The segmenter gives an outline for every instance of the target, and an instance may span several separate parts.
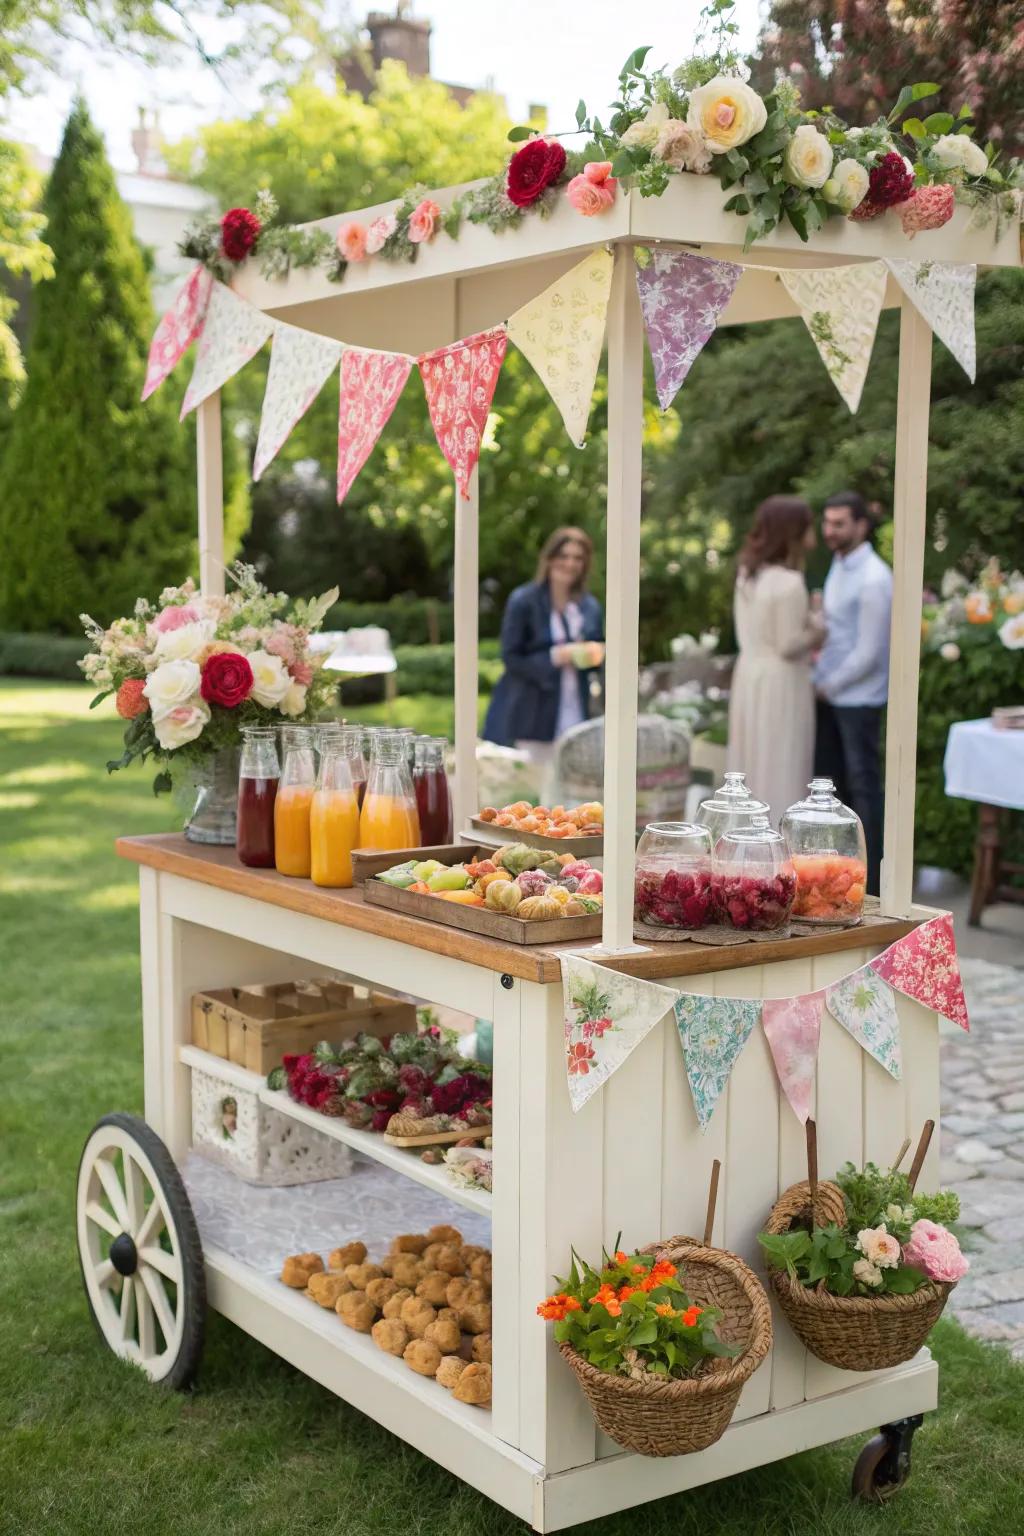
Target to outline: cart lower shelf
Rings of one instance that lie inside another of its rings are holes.
[[[624,1452],[547,1478],[541,1465],[499,1439],[492,1431],[490,1415],[465,1405],[375,1347],[369,1337],[339,1326],[337,1319],[272,1278],[215,1247],[204,1245],[209,1303],[217,1311],[300,1370],[542,1533],[554,1531],[728,1476],[936,1406],[938,1370],[926,1348],[904,1367],[816,1400],[734,1423],[715,1446],[691,1456],[651,1459]]]

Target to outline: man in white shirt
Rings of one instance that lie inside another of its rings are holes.
[[[829,498],[823,512],[823,540],[834,556],[824,588],[823,609],[828,634],[815,667],[817,703],[815,773],[833,778],[840,798],[852,806],[864,823],[868,860],[867,890],[878,894],[883,824],[883,793],[880,760],[881,721],[887,698],[893,572],[870,545],[875,522],[862,496],[848,490]]]

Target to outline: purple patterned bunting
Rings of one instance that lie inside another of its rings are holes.
[[[692,365],[717,326],[718,319],[728,303],[744,268],[738,264],[698,256],[684,250],[655,249],[646,268],[637,267],[636,279],[654,369],[657,392],[662,410],[667,409],[684,381]]]

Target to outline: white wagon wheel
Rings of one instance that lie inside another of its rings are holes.
[[[88,1138],[80,1160],[77,1189],[77,1231],[80,1265],[89,1307],[102,1338],[116,1355],[139,1366],[153,1380],[180,1389],[191,1384],[202,1353],[206,1308],[205,1277],[200,1240],[191,1206],[179,1173],[163,1142],[142,1119],[119,1112],[100,1119]]]

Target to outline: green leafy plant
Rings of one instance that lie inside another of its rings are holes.
[[[881,1269],[881,1283],[872,1288],[860,1281],[855,1273],[855,1265],[866,1262],[850,1233],[832,1224],[811,1231],[796,1229],[780,1234],[762,1234],[759,1239],[769,1263],[776,1268],[785,1268],[792,1277],[807,1287],[823,1284],[825,1289],[838,1296],[892,1294],[911,1294],[927,1281],[924,1273],[909,1265]]]
[[[613,1254],[603,1253],[601,1269],[595,1269],[573,1251],[569,1276],[557,1282],[559,1289],[536,1308],[540,1316],[555,1323],[555,1340],[569,1345],[599,1370],[640,1379],[646,1377],[681,1378],[696,1374],[710,1358],[731,1358],[741,1352],[717,1336],[722,1314],[716,1307],[700,1307],[687,1297],[673,1264],[644,1253],[625,1254],[617,1245]]]

